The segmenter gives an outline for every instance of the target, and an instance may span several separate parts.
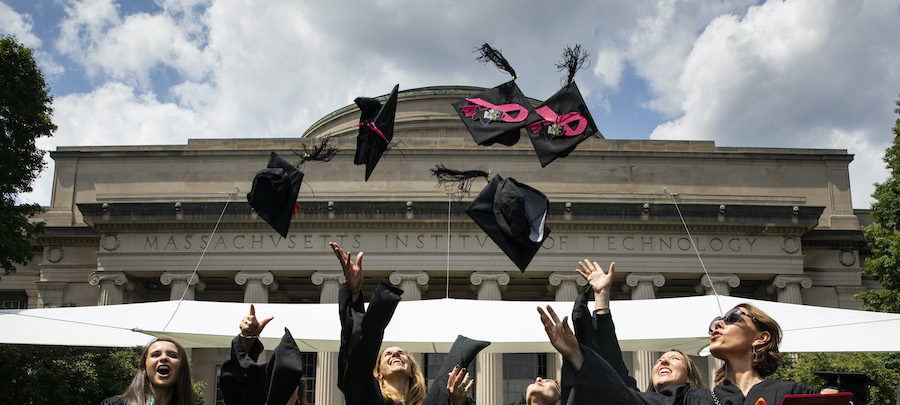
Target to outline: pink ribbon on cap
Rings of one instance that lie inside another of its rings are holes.
[[[390,142],[384,135],[381,130],[378,129],[373,122],[361,122],[355,126],[365,126],[369,128],[381,137],[385,142],[389,144]]]
[[[583,115],[577,112],[570,112],[561,116],[560,116],[547,106],[544,106],[534,110],[545,119],[531,124],[530,128],[535,134],[539,133],[541,126],[547,123],[555,123],[561,125],[564,129],[564,136],[573,136],[581,134],[585,129],[587,125],[587,120]],[[578,126],[573,130],[568,124],[574,121],[578,121]]]
[[[461,106],[461,109],[468,118],[475,114],[475,106],[488,108],[500,111],[504,113],[501,121],[506,122],[522,122],[528,115],[528,109],[518,104],[513,103],[511,104],[495,105],[479,98],[466,98],[467,101],[474,104]],[[517,117],[511,117],[510,112],[518,111]]]

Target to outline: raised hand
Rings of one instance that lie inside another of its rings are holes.
[[[363,252],[359,252],[356,258],[355,262],[350,260],[350,254],[344,252],[338,244],[333,242],[329,242],[336,256],[341,264],[347,287],[353,295],[354,300],[356,299],[361,289],[363,278],[361,265],[363,254]]]
[[[551,306],[548,305],[546,314],[542,308],[537,307],[543,325],[552,345],[565,357],[572,363],[576,370],[580,369],[583,362],[583,355],[581,351],[577,340],[572,330],[568,325],[568,317],[564,317],[561,322]]]
[[[274,319],[274,315],[260,321],[259,322],[255,314],[255,308],[252,303],[250,306],[250,313],[242,319],[240,326],[240,336],[247,338],[254,338],[258,337],[269,322]]]
[[[604,272],[598,263],[586,259],[582,262],[579,262],[580,269],[576,269],[576,272],[586,279],[594,291],[595,299],[595,311],[602,310],[608,311],[609,306],[610,294],[613,279],[614,271],[613,272],[615,261],[610,264],[608,272]]]
[[[466,399],[468,393],[474,385],[474,379],[469,379],[469,374],[466,369],[462,368],[462,369],[457,365],[449,374],[447,388],[450,393],[450,401],[451,405],[463,405],[467,402]]]

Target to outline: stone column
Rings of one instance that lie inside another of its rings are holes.
[[[476,403],[483,405],[503,405],[503,374],[502,353],[485,353],[481,352],[476,359],[477,364],[475,379],[478,386],[476,390]],[[477,288],[477,299],[482,300],[501,300],[503,291],[510,280],[509,276],[502,272],[473,272],[470,277],[473,289]]]
[[[571,272],[555,272],[550,274],[549,278],[550,288],[548,285],[548,289],[555,287],[555,300],[571,302],[575,300],[579,293],[580,287],[583,287],[587,285],[587,281],[579,274]]]
[[[662,287],[665,283],[665,277],[661,274],[643,274],[631,273],[626,278],[626,287],[631,290],[632,300],[655,299],[655,293],[657,288]],[[632,373],[639,389],[644,390],[649,386],[653,366],[655,362],[654,353],[650,351],[635,351],[634,354],[632,368]]]
[[[555,286],[555,301],[573,302],[580,292],[581,287],[587,286],[587,281],[580,274],[569,272],[554,272],[548,277],[549,283],[548,290],[552,291]],[[561,381],[561,367],[563,363],[562,355],[558,351],[547,352],[548,360],[548,375],[543,377],[551,378],[557,381]]]
[[[699,284],[695,287],[695,291],[708,295],[714,295],[713,288],[719,296],[729,296],[731,288],[737,288],[740,284],[740,278],[734,274],[712,274],[708,276],[704,274],[700,279]]]
[[[125,289],[129,287],[133,288],[133,284],[129,282],[126,275],[121,272],[94,272],[89,275],[89,285],[99,285],[99,295],[97,305],[111,305],[122,304],[124,301],[124,295]]]
[[[200,280],[198,275],[194,275],[190,272],[165,272],[161,275],[160,280],[163,285],[171,285],[170,300],[180,300],[183,296],[185,300],[194,300],[195,290],[203,290],[205,286]]]
[[[729,296],[732,288],[737,288],[740,284],[740,280],[738,276],[734,274],[713,274],[708,277],[705,275],[700,278],[699,284],[695,287],[695,291],[709,295],[714,295],[713,286],[717,294],[721,296]],[[706,371],[704,376],[708,387],[714,387],[715,372],[723,366],[724,362],[709,354],[706,359]],[[731,308],[724,308],[721,310],[726,311]],[[697,367],[703,368],[702,364]]]
[[[422,272],[403,272],[395,271],[389,275],[389,280],[392,285],[397,286],[404,291],[402,298],[403,301],[421,300],[423,291],[427,291],[429,279],[428,273]]]
[[[802,301],[801,288],[808,288],[812,286],[812,282],[810,278],[799,276],[787,276],[779,275],[775,277],[771,287],[777,291],[777,301],[780,302],[802,305]]]
[[[423,272],[395,271],[390,274],[389,280],[392,285],[397,286],[404,291],[402,298],[403,301],[410,301],[421,300],[422,296],[422,292],[428,290],[429,277],[427,273]],[[420,366],[424,366],[424,353],[409,352],[409,356],[410,354]]]
[[[342,405],[344,401],[343,395],[337,387],[338,363],[338,352],[318,351],[317,356],[317,365],[315,385],[315,405]],[[346,281],[341,271],[316,271],[311,277],[312,283],[320,287],[320,303],[337,303],[341,283]]]
[[[268,294],[270,290],[275,291],[279,286],[275,281],[274,276],[271,272],[265,271],[241,271],[236,274],[234,279],[237,284],[244,286],[244,303],[268,303]]]

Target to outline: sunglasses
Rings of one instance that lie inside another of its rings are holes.
[[[741,310],[740,307],[735,307],[729,311],[723,316],[718,316],[713,319],[710,324],[708,332],[710,335],[714,332],[716,323],[721,320],[726,324],[733,324],[740,321],[742,315],[747,316],[756,322],[757,320],[755,317]]]

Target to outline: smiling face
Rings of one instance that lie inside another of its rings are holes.
[[[384,349],[381,354],[379,360],[379,370],[382,375],[386,377],[396,373],[408,376],[410,375],[410,363],[408,355],[403,349],[395,346],[391,346]]]
[[[530,405],[547,405],[558,404],[560,401],[560,394],[561,390],[559,384],[554,380],[537,377],[534,383],[530,384],[526,389],[526,403]]]
[[[668,386],[687,384],[689,379],[686,361],[684,355],[677,351],[670,351],[663,354],[657,361],[652,369],[651,382],[658,390]]]
[[[156,341],[150,345],[144,365],[147,377],[151,385],[158,388],[173,387],[176,383],[182,360],[174,343],[166,341]]]

